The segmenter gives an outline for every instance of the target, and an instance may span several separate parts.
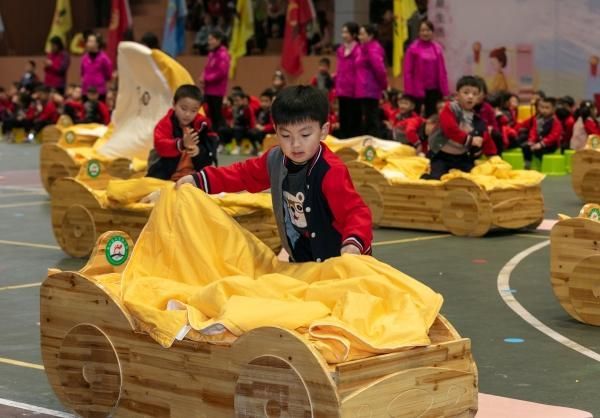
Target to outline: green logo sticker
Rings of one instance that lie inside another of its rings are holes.
[[[117,235],[111,238],[108,242],[105,248],[105,255],[107,260],[110,264],[114,266],[118,266],[122,264],[127,260],[129,251],[129,247],[127,242],[125,238]]]
[[[592,220],[597,221],[600,219],[600,208],[592,208],[589,213],[588,217]]]
[[[88,175],[92,178],[95,178],[99,176],[101,171],[101,166],[99,161],[95,160],[91,160],[90,162],[89,160],[87,167],[87,171]]]
[[[75,138],[75,134],[71,131],[67,131],[65,135],[65,140],[68,144],[72,144],[74,142]]]
[[[376,151],[374,147],[372,146],[366,146],[363,152],[364,159],[369,162],[371,162],[375,159],[376,155]]]
[[[591,140],[591,145],[592,149],[598,149],[600,145],[600,141],[598,137],[597,136],[593,136]]]

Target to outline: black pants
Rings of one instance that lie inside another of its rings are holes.
[[[528,142],[522,145],[523,158],[525,162],[531,162],[534,156],[541,160],[544,154],[549,154],[553,153],[557,150],[557,146],[555,145],[547,147],[544,147],[538,150],[532,151]]]
[[[225,126],[225,122],[223,118],[222,113],[223,97],[219,96],[205,95],[205,101],[208,106],[209,117],[212,123],[212,129],[215,131]]]
[[[433,179],[438,180],[452,169],[458,169],[464,172],[470,172],[474,165],[474,160],[469,154],[455,155],[446,153],[442,151],[440,151],[432,156],[431,157],[431,172],[422,176],[423,179]]]
[[[416,107],[417,113],[423,113],[424,117],[427,118],[437,113],[437,103],[443,99],[443,94],[438,90],[426,90],[426,94],[424,98],[418,98],[417,100]]]
[[[361,109],[359,100],[353,98],[343,97],[338,97],[339,110],[340,138],[349,138],[360,135],[361,131]]]
[[[363,135],[369,135],[377,137],[381,136],[381,124],[379,108],[379,102],[377,99],[365,98],[360,98],[360,104],[361,118],[362,126],[360,132]]]
[[[32,133],[36,134],[42,130],[46,126],[52,123],[49,121],[34,121],[26,119],[20,120],[13,119],[5,120],[2,126],[2,131],[4,135],[16,128],[23,128],[28,133]]]

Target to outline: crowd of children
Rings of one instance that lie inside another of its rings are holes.
[[[84,97],[80,84],[70,84],[64,89],[49,86],[47,83],[42,83],[36,73],[36,65],[34,61],[28,61],[23,75],[19,81],[14,83],[7,89],[0,86],[0,122],[2,126],[3,139],[9,142],[14,141],[17,130],[22,128],[27,142],[33,142],[36,136],[45,126],[56,123],[60,115],[66,115],[70,117],[73,123],[91,123],[108,124],[116,103],[116,91],[113,87],[107,91],[106,96],[103,101],[96,87],[90,87]]]

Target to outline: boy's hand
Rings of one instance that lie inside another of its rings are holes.
[[[359,248],[354,245],[350,244],[347,244],[341,248],[341,254],[361,255]]]
[[[184,147],[187,149],[194,147],[199,142],[198,137],[198,133],[188,128],[187,127],[184,131],[183,142]]]
[[[258,129],[260,131],[264,131],[264,126],[260,124],[256,124],[256,129]]]
[[[474,136],[472,140],[472,146],[476,147],[481,148],[481,147],[483,143],[483,137],[479,136]]]
[[[195,186],[195,183],[192,175],[187,175],[182,177],[176,182],[175,189],[178,189],[185,184],[190,184],[194,186]]]
[[[541,143],[537,143],[530,146],[531,150],[540,150],[542,148],[542,144]]]
[[[188,148],[187,147],[185,152],[191,156],[191,157],[195,157],[200,154],[200,149],[197,144],[193,146]]]

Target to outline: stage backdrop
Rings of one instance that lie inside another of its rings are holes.
[[[600,72],[598,68],[600,52],[600,0],[430,0],[430,18],[436,26],[437,40],[444,45],[451,86],[462,74],[475,74],[483,76],[492,90],[504,87],[523,96],[527,96],[534,90],[541,89],[554,96],[569,94],[579,99],[593,99],[595,94],[600,93]]]

